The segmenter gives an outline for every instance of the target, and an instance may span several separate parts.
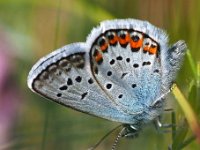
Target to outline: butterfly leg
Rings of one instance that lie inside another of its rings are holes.
[[[172,108],[167,108],[163,110],[166,112],[173,112],[175,110]]]
[[[154,124],[156,128],[156,129],[163,128],[171,128],[172,126],[172,124],[163,124],[161,121],[161,116],[159,116],[154,120]]]
[[[133,125],[127,124],[122,125],[124,126],[124,131],[122,133],[122,137],[133,138],[139,137],[138,136],[138,134],[139,130]]]
[[[174,132],[176,127],[175,114],[173,110],[171,109],[167,109],[167,111],[172,111],[171,115],[172,119],[172,123],[170,124],[163,124],[161,121],[161,116],[158,116],[154,121],[155,128],[158,129],[156,130],[162,133]],[[172,130],[169,130],[170,127]],[[163,129],[165,130],[160,130]]]

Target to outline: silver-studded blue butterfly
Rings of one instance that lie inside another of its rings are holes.
[[[162,113],[163,109],[164,100],[175,78],[176,74],[180,67],[184,55],[186,51],[186,45],[184,41],[179,41],[170,47],[168,44],[168,38],[165,32],[149,23],[149,22],[131,19],[119,19],[117,20],[102,21],[99,27],[93,29],[86,42],[69,44],[40,59],[33,67],[28,76],[28,85],[30,89],[39,94],[58,103],[85,113],[93,115],[110,120],[122,123],[127,125],[126,127],[137,131],[142,125],[154,120]]]

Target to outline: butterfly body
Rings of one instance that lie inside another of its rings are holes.
[[[86,113],[110,120],[127,124],[138,126],[153,120],[160,115],[163,109],[164,99],[169,90],[179,68],[183,57],[185,53],[186,46],[183,41],[179,41],[171,47],[169,47],[166,33],[158,28],[145,21],[130,19],[119,19],[102,22],[99,27],[93,29],[91,33],[88,37],[85,43],[73,43],[55,51],[38,61],[31,70],[28,77],[28,86],[35,92],[58,103]]]

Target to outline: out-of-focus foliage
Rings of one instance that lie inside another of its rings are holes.
[[[86,149],[94,144],[109,131],[118,125],[117,123],[86,115],[72,110],[46,100],[31,92],[27,87],[26,82],[27,74],[34,63],[41,57],[62,46],[73,42],[84,41],[92,28],[97,25],[102,20],[117,18],[135,18],[143,20],[147,20],[153,24],[164,29],[169,33],[170,44],[182,38],[186,41],[189,50],[187,54],[182,68],[177,78],[177,84],[188,101],[199,120],[200,116],[200,67],[197,65],[200,60],[200,16],[200,0],[194,0],[111,0],[45,0],[1,0],[0,3],[0,91],[0,149],[63,149],[77,150],[78,149]],[[169,96],[168,99],[173,105],[175,112],[172,116],[171,122],[171,113],[167,113],[163,115],[163,121],[167,123],[176,123],[177,127],[173,127],[173,132],[161,133],[156,131],[153,125],[149,124],[143,129],[138,138],[129,140],[127,139],[121,139],[117,147],[120,149],[154,150],[166,149],[170,147],[177,149],[183,148],[191,150],[195,150],[200,149],[199,143],[194,138],[192,131],[185,120],[185,116],[180,107],[176,102],[174,98]],[[118,133],[114,131],[97,149],[110,149]]]

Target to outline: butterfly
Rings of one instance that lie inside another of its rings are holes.
[[[65,46],[55,51],[40,59],[32,68],[28,76],[28,87],[33,91],[44,97],[62,105],[72,108],[81,112],[124,124],[128,130],[127,135],[133,131],[137,131],[144,125],[154,120],[160,116],[163,111],[166,96],[170,89],[183,60],[184,55],[186,51],[186,46],[185,42],[181,40],[172,45],[168,45],[168,36],[163,30],[158,28],[146,21],[131,19],[117,19],[115,20],[109,20],[101,22],[99,26],[93,29],[87,38],[86,42],[73,43]]]

